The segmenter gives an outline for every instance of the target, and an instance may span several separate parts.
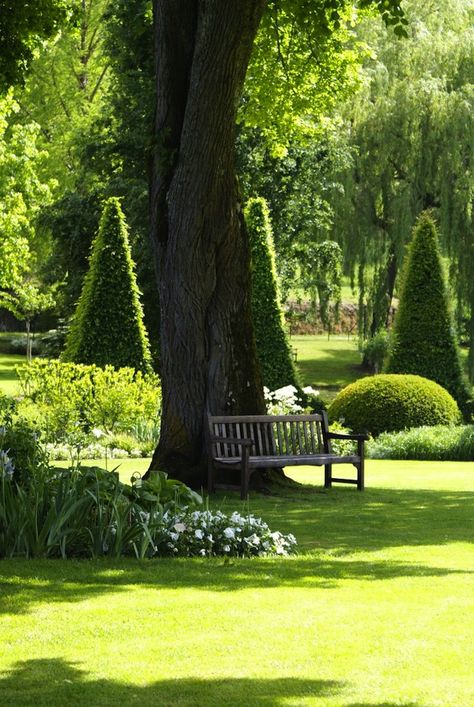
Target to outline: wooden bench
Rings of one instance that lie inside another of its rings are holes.
[[[220,469],[234,469],[240,471],[241,499],[247,498],[250,476],[255,469],[276,468],[303,465],[325,466],[324,484],[325,488],[330,488],[333,482],[355,484],[359,490],[364,490],[364,443],[368,436],[359,434],[346,434],[329,432],[327,414],[300,415],[208,416],[208,489],[211,494],[215,489],[216,472]],[[342,456],[332,451],[331,440],[354,440],[357,444],[357,453]],[[332,464],[353,464],[357,471],[357,479],[332,477]]]

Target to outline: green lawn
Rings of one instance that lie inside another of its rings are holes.
[[[310,385],[321,391],[324,397],[332,398],[339,389],[367,374],[360,366],[361,356],[357,348],[357,339],[349,339],[345,336],[332,336],[328,339],[325,335],[312,336],[302,335],[291,337],[290,344],[297,352],[297,365],[304,385]]]
[[[284,559],[224,560],[84,561],[1,561],[0,566],[0,668],[0,705],[157,705],[161,706],[306,705],[368,707],[452,705],[458,707],[474,705],[472,666],[474,662],[474,463],[369,462],[365,493],[346,487],[322,490],[322,470],[302,469],[295,474],[300,481],[316,481],[317,487],[296,490],[283,497],[251,496],[250,510],[268,520],[274,528],[294,532],[300,542],[300,556]],[[243,507],[235,494],[211,502],[229,510]]]
[[[15,395],[19,393],[18,378],[15,369],[16,367],[25,363],[25,355],[9,354],[0,354],[0,392],[9,395]]]

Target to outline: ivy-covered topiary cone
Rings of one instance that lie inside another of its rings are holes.
[[[391,374],[382,374],[359,379],[342,390],[333,401],[328,412],[330,422],[339,421],[355,432],[368,432],[375,435],[385,432],[397,431],[414,427],[457,424],[461,421],[461,414],[457,403],[447,391],[434,381],[415,375]]]
[[[144,371],[150,369],[151,361],[147,334],[143,321],[143,315],[129,243],[126,222],[118,198],[110,198],[105,203],[97,235],[93,242],[89,265],[77,307],[67,339],[63,360],[78,363],[102,366],[109,364],[116,368],[129,367]]]
[[[246,225],[248,229],[251,253],[251,270],[252,276],[251,295],[252,311],[257,351],[260,363],[264,385],[272,391],[288,385],[300,387],[288,339],[285,332],[275,264],[275,256],[269,211],[265,199],[258,197],[249,200],[244,211]]]
[[[470,395],[469,389],[463,373],[454,328],[454,324],[449,305],[447,288],[445,283],[435,224],[429,212],[425,212],[420,215],[414,228],[412,241],[404,264],[399,304],[392,336],[392,343],[385,369],[386,373],[403,373],[420,375],[437,382],[452,394],[464,412]]]

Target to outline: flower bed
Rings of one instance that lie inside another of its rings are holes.
[[[220,511],[200,510],[191,511],[186,510],[176,514],[165,512],[154,535],[154,541],[157,555],[193,556],[211,556],[218,555],[242,557],[274,555],[286,556],[294,553],[296,549],[296,538],[292,535],[284,535],[277,531],[272,532],[263,520],[252,515],[244,516],[236,512],[229,516]]]

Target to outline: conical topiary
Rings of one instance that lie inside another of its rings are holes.
[[[264,385],[272,391],[289,384],[298,387],[298,380],[289,343],[284,328],[283,316],[280,299],[275,264],[275,257],[271,225],[268,207],[263,198],[252,198],[247,203],[244,214],[249,236],[251,252],[252,284],[251,298],[253,319],[257,350],[261,366]]]
[[[128,238],[126,222],[118,198],[111,198],[106,201],[97,234],[93,242],[89,266],[67,340],[63,358],[68,361],[103,366],[109,364],[115,367],[132,367],[142,371],[150,368],[150,356],[147,334],[143,322],[143,315]]]
[[[412,240],[404,265],[398,310],[394,325],[391,348],[386,367],[386,372],[414,374],[433,380],[450,392],[465,413],[469,394],[467,384],[462,372],[458,346],[455,335],[439,249],[435,222],[427,211],[420,215],[414,228]]]

